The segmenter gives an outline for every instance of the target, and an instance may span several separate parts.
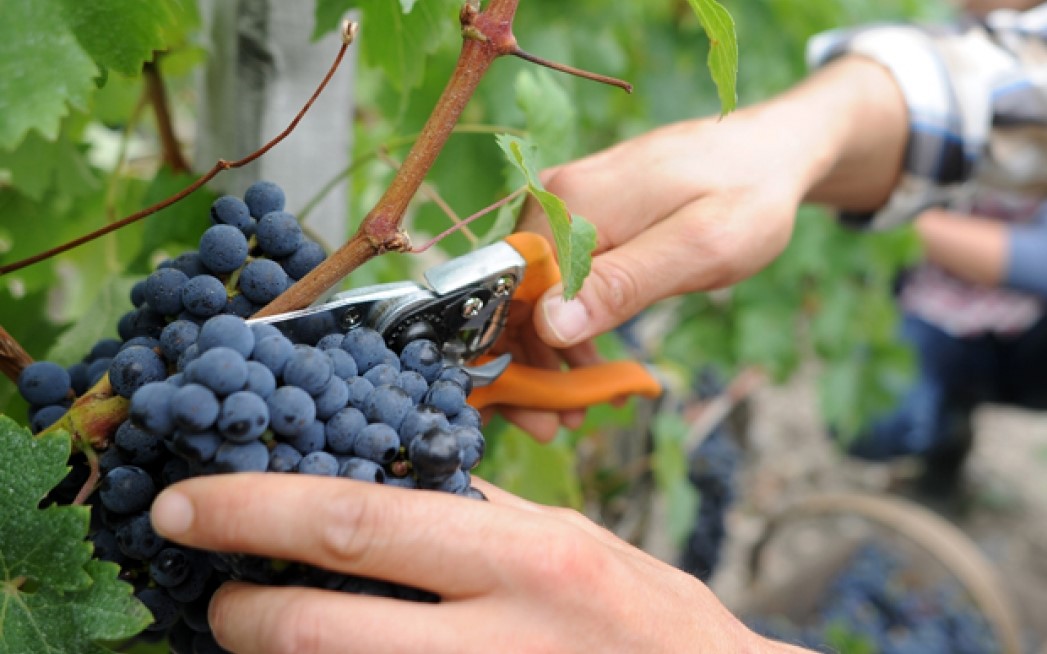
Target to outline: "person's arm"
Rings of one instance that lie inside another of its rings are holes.
[[[920,214],[913,224],[922,243],[927,259],[953,275],[970,283],[988,286],[998,286],[1006,281],[1010,227],[1001,221],[973,216],[942,209],[931,209]]]
[[[1047,225],[1038,220],[1027,224],[1011,224],[990,218],[968,215],[942,209],[930,209],[918,216],[914,224],[923,245],[927,259],[953,275],[970,283],[988,286],[1001,286],[1025,291],[1047,298]]]
[[[440,594],[441,603],[427,604],[314,589],[227,583],[213,597],[208,616],[217,641],[227,650],[245,654],[300,652],[341,654],[419,651],[452,654],[503,652],[591,653],[595,652],[769,654],[807,651],[768,640],[747,629],[695,578],[628,545],[575,512],[538,506],[478,481],[490,501],[308,475],[234,474],[198,478],[170,486],[154,502],[151,515],[157,531],[167,538],[196,548],[247,553],[309,563],[337,572],[367,576],[422,588]]]
[[[586,365],[597,360],[589,339],[613,328],[660,299],[679,294],[726,287],[758,272],[782,251],[790,238],[797,209],[801,201],[826,202],[855,211],[871,211],[886,201],[898,178],[908,136],[908,114],[901,94],[889,70],[867,58],[848,55],[828,65],[785,94],[724,117],[686,121],[662,127],[585,158],[544,171],[547,188],[564,199],[569,209],[596,224],[598,241],[590,275],[576,299],[564,302],[560,288],[552,288],[537,305],[533,321],[512,332],[506,342],[514,355],[534,365],[556,366],[561,359],[572,365]],[[579,421],[579,416],[505,410],[504,415],[541,439],[551,438],[562,421],[570,426]],[[523,212],[519,229],[548,233],[541,208],[531,203]]]

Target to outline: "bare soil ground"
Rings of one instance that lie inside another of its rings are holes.
[[[938,505],[922,504],[961,529],[992,564],[1017,614],[1029,652],[1047,652],[1047,414],[999,406],[985,406],[976,413],[976,446],[968,463],[964,496],[957,501]],[[905,496],[906,479],[914,473],[913,463],[869,464],[842,457],[827,437],[818,415],[814,370],[807,370],[787,385],[760,389],[750,400],[751,413],[745,467],[739,479],[740,497],[729,518],[726,559],[712,581],[712,587],[727,605],[738,609],[754,599],[748,580],[748,557],[756,540],[765,533],[768,516],[805,497],[824,491],[873,491]],[[806,551],[829,551],[840,535],[829,529],[807,536]],[[657,538],[648,549],[658,555],[673,556]]]

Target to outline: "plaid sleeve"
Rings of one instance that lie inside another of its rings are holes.
[[[836,30],[816,35],[808,42],[808,65],[812,68],[820,67],[840,56],[848,54],[868,57],[884,65],[895,78],[907,104],[910,123],[910,133],[904,159],[902,176],[888,201],[874,213],[842,213],[840,219],[850,224],[875,228],[889,227],[908,221],[926,208],[944,203],[951,190],[970,179],[990,128],[992,112],[987,110],[991,94],[977,78],[977,70],[969,71],[968,79],[958,79],[957,68],[952,66],[943,43],[963,37],[959,33],[935,35],[919,27],[908,25],[879,25],[862,28]]]

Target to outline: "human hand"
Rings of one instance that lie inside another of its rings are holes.
[[[534,315],[512,312],[504,343],[517,361],[548,368],[592,365],[601,361],[590,339],[621,324],[658,300],[692,291],[722,288],[750,276],[772,260],[788,242],[795,212],[803,194],[802,181],[783,171],[773,156],[755,162],[745,153],[756,132],[748,116],[732,116],[721,121],[697,120],[664,127],[584,159],[543,172],[545,186],[564,200],[573,214],[583,216],[596,225],[598,241],[590,275],[576,298],[565,303],[560,285],[551,289],[534,305]],[[584,412],[546,413],[503,407],[499,411],[542,441],[553,436],[560,424],[577,428]],[[548,235],[547,220],[537,203],[526,205],[518,228]]]
[[[563,302],[561,288],[550,289],[537,303],[533,323],[516,335],[523,362],[548,367],[587,365],[598,361],[589,339],[614,328],[660,299],[693,291],[705,291],[729,286],[761,270],[783,250],[791,235],[795,213],[801,201],[821,202],[852,211],[872,211],[884,205],[898,180],[908,137],[908,115],[904,98],[888,69],[862,56],[846,56],[830,64],[784,94],[719,119],[692,120],[663,127],[583,159],[544,171],[543,183],[565,201],[570,211],[593,222],[598,234],[591,274],[574,300]],[[550,436],[563,418],[578,422],[579,414],[562,416],[506,410],[506,417],[542,438]],[[520,229],[548,234],[545,218],[532,202],[521,216]]]
[[[442,493],[408,490],[341,479],[294,475],[229,474],[197,478],[170,486],[153,503],[152,518],[157,531],[166,537],[193,547],[297,560],[339,572],[375,577],[432,591],[442,596],[442,603],[428,604],[305,588],[265,587],[229,582],[212,599],[209,616],[216,639],[224,648],[241,653],[455,652],[683,652],[789,651],[750,632],[698,580],[629,546],[575,512],[536,505],[475,480],[491,501],[470,500]]]

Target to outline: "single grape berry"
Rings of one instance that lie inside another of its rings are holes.
[[[253,303],[263,305],[268,304],[287,289],[291,281],[284,269],[274,261],[269,259],[257,259],[247,264],[242,271],[239,281],[239,288],[242,294]]]
[[[148,383],[162,381],[168,376],[165,364],[159,355],[151,349],[141,346],[131,346],[121,351],[113,358],[109,368],[109,377],[113,390],[122,397],[129,398],[140,388]]]
[[[45,361],[39,361],[26,366],[19,376],[17,384],[21,395],[30,405],[50,405],[59,403],[67,397],[71,388],[71,379],[67,370],[56,363]]]
[[[199,250],[201,262],[212,272],[216,274],[227,274],[241,267],[247,258],[248,252],[248,245],[247,240],[243,233],[234,226],[221,224],[213,226],[204,232],[199,243]]]
[[[255,222],[252,218],[247,204],[239,198],[231,195],[226,195],[220,197],[213,202],[209,212],[213,224],[223,224],[230,225],[239,229],[247,236],[253,234]]]
[[[284,211],[274,211],[266,214],[259,220],[256,232],[259,246],[269,256],[275,258],[285,257],[293,254],[303,242],[303,235],[297,219],[291,214]]]
[[[179,270],[172,268],[167,268],[154,271],[146,280],[145,289],[145,298],[148,305],[163,315],[175,315],[181,312],[183,307],[182,298],[182,292],[185,285],[189,280],[187,275]]]
[[[217,315],[225,308],[228,300],[226,288],[222,281],[210,275],[199,275],[187,281],[182,290],[182,304],[189,313],[196,317],[207,318]]]
[[[282,189],[273,182],[263,180],[254,183],[247,189],[244,195],[244,201],[253,217],[260,218],[270,212],[283,210],[285,203],[285,195]]]
[[[254,333],[244,320],[236,316],[230,315],[221,315],[208,319],[202,326],[196,342],[201,353],[216,347],[224,347],[233,349],[245,358],[250,356],[255,346]]]

